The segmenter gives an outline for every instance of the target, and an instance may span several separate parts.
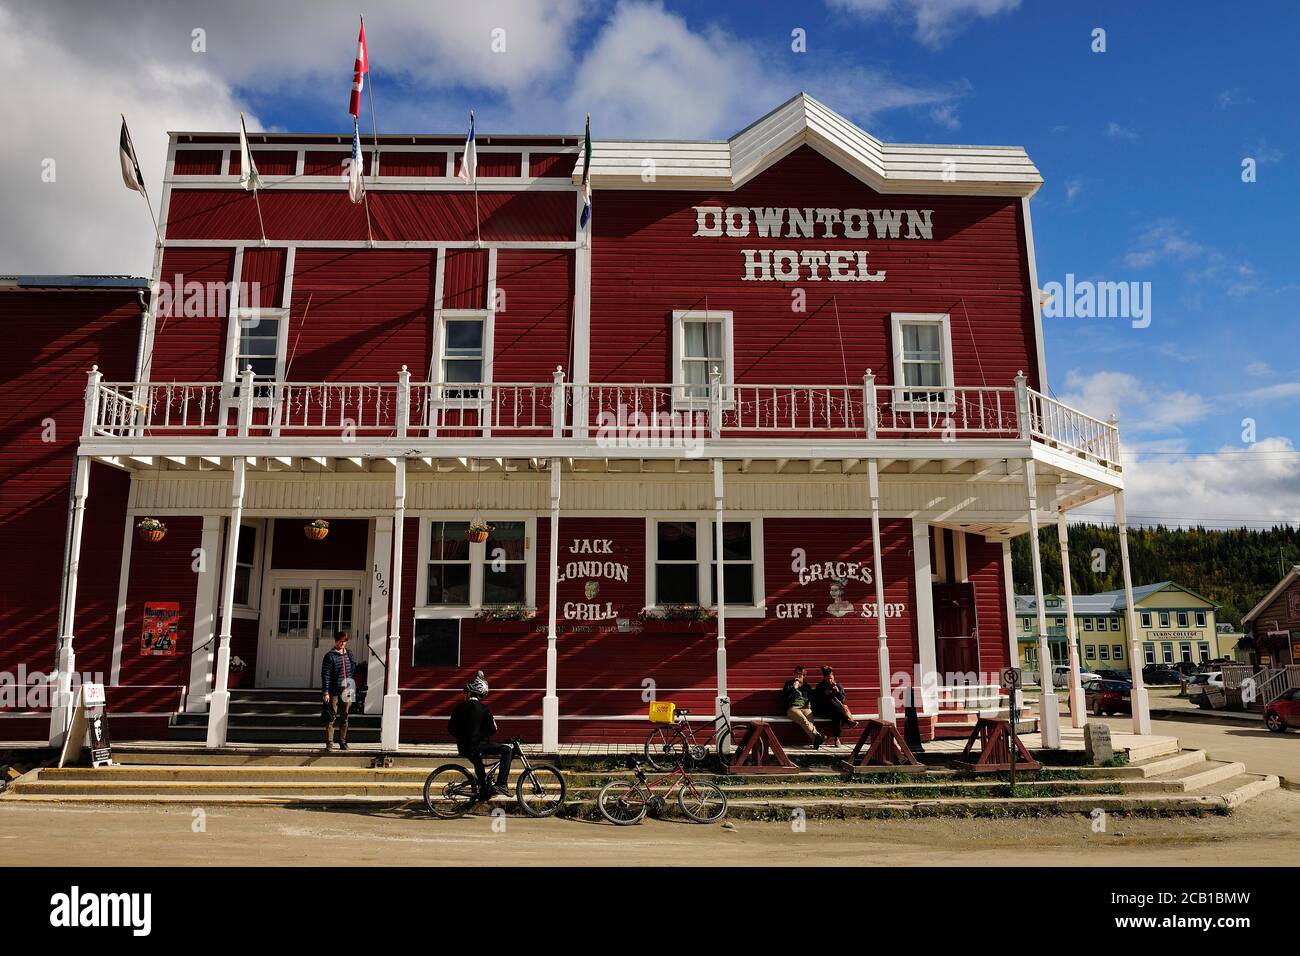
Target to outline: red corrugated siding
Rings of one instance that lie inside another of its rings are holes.
[[[173,171],[174,175],[191,175],[214,176],[220,174],[222,152],[217,150],[178,149],[175,153]]]
[[[287,250],[283,248],[253,248],[244,249],[241,271],[241,285],[249,298],[240,304],[252,305],[252,285],[258,283],[258,304],[264,308],[282,307]]]
[[[167,516],[167,536],[157,544],[139,541],[132,545],[119,684],[126,685],[115,705],[133,711],[151,711],[174,705],[177,692],[156,685],[188,685],[198,578],[193,568],[193,550],[201,545],[202,519],[196,516]],[[145,656],[140,653],[140,639],[143,628],[144,603],[155,602],[177,602],[180,606],[176,654],[169,656]]]
[[[395,381],[402,364],[408,365],[415,380],[425,379],[430,359],[436,250],[405,251],[301,249],[296,252],[292,310],[287,348],[293,357],[286,378],[293,381]]]
[[[20,664],[46,673],[53,666],[73,455],[80,436],[87,371],[96,364],[107,380],[130,380],[133,374],[141,315],[133,289],[89,292],[15,291],[0,293],[0,319],[5,331],[5,347],[0,354],[0,552],[10,556],[6,585],[0,589],[0,670],[15,672]],[[124,473],[97,463],[92,468],[83,539],[75,646],[78,670],[109,674],[128,477]],[[53,433],[46,434],[47,419],[53,421]]]
[[[182,302],[177,302],[168,314],[157,315],[151,378],[155,381],[218,381],[222,379],[229,302],[222,299],[209,302],[206,297],[198,315],[187,315]],[[186,283],[230,283],[233,273],[234,249],[168,249],[164,255],[160,280],[181,291]]]
[[[446,152],[404,151],[382,153],[379,173],[380,177],[389,176],[411,176],[442,177],[446,175]]]
[[[974,586],[978,627],[978,643],[981,671],[988,673],[995,672],[1009,665],[1009,645],[1002,547],[1000,542],[986,542],[981,535],[967,534],[965,538],[968,578]]]
[[[374,240],[447,241],[473,242],[475,235],[475,199],[471,192],[375,191],[368,195]],[[367,240],[366,204],[352,204],[344,190],[264,190],[259,193],[267,237],[273,240]],[[573,195],[569,192],[493,192],[480,189],[478,197],[481,238],[486,241],[573,241],[576,224]],[[177,239],[259,240],[261,235],[254,196],[242,190],[195,190],[173,189],[168,209],[168,238]]]
[[[719,194],[651,191],[601,191],[594,219],[592,282],[592,380],[668,382],[671,347],[670,320],[674,309],[734,310],[737,380],[753,382],[857,382],[866,368],[873,368],[882,384],[892,379],[890,312],[950,312],[957,385],[1009,385],[1020,368],[1036,383],[1036,356],[1019,201],[1005,198],[881,196],[805,145],[737,191]],[[697,225],[692,205],[933,209],[934,240],[765,239],[692,237]],[[871,269],[887,273],[883,282],[802,281],[798,283],[743,281],[743,248],[849,249],[868,248]],[[792,312],[792,289],[806,292],[806,312]]]
[[[505,307],[495,314],[493,380],[500,382],[516,381],[533,382],[549,381],[557,365],[570,372],[571,319],[573,306],[574,274],[572,252],[502,250],[498,253],[496,287]]]
[[[563,178],[567,179],[572,176],[578,155],[571,153],[564,154],[542,153],[531,153],[529,160],[529,173],[531,177]]]
[[[271,568],[277,570],[344,570],[365,571],[369,521],[364,519],[330,519],[330,529],[326,539],[319,541],[308,539],[302,530],[308,519],[276,519],[273,539]]]
[[[488,252],[484,250],[450,249],[445,255],[442,295],[442,306],[446,309],[486,309],[488,266]]]
[[[259,174],[263,176],[284,176],[296,174],[297,150],[264,150],[252,149],[252,158]],[[230,151],[229,172],[234,175],[238,175],[242,169],[241,152],[237,149]]]
[[[342,179],[346,174],[343,162],[351,157],[351,148],[338,150],[307,150],[304,155],[304,175],[338,176]],[[373,162],[373,152],[363,149],[362,154],[365,174],[370,176]]]

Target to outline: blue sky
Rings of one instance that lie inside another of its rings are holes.
[[[590,109],[594,136],[727,137],[802,88],[887,141],[1024,145],[1047,181],[1032,204],[1040,283],[1076,279],[1151,282],[1151,326],[1134,329],[1127,319],[1045,319],[1051,390],[1096,414],[1118,413],[1130,452],[1133,511],[1155,517],[1234,524],[1246,519],[1300,521],[1300,349],[1297,345],[1293,224],[1300,209],[1299,74],[1293,67],[1300,14],[1291,4],[1226,5],[1206,2],[1064,3],[1034,0],[818,0],[795,4],[484,0],[474,5],[398,0],[366,6],[380,132],[460,130],[469,107],[477,110],[480,131],[576,132]],[[116,142],[116,112],[128,112],[148,175],[156,180],[167,129],[233,129],[242,108],[254,128],[350,132],[346,108],[358,10],[347,3],[284,4],[138,1],[132,17],[67,3],[0,0],[0,46],[20,79],[0,96],[21,98],[19,127],[0,165],[59,154],[59,137],[99,127]],[[148,271],[148,227],[120,186],[111,197],[62,191],[88,227],[78,248],[63,235],[39,241],[52,206],[47,198],[0,247],[15,271]],[[85,182],[117,173],[102,155]],[[64,89],[69,97],[32,115],[32,99],[57,98]],[[791,51],[791,30],[806,30],[807,52]],[[1255,159],[1257,182],[1242,183],[1242,160]],[[1106,52],[1091,52],[1093,29],[1106,30]],[[1254,419],[1257,444],[1242,443],[1244,418]],[[504,29],[505,53],[490,51],[491,31]],[[86,210],[102,207],[107,242]],[[195,28],[204,30],[205,50],[192,51]]]

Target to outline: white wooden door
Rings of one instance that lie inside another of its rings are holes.
[[[346,631],[350,637],[349,648],[354,658],[361,659],[365,641],[355,626],[359,615],[358,602],[360,588],[355,580],[322,578],[317,581],[315,600],[316,644],[313,667],[309,676],[309,686],[320,688],[320,660],[334,644],[336,634],[340,631]]]
[[[309,577],[276,576],[267,602],[269,613],[265,615],[258,657],[258,687],[313,687],[311,660],[314,654],[319,617],[316,579]]]

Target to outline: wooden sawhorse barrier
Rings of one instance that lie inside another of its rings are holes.
[[[800,772],[800,768],[792,762],[780,744],[771,726],[764,720],[755,720],[750,722],[737,750],[731,759],[726,772],[732,774],[784,774]]]
[[[911,773],[924,771],[925,767],[917,758],[893,724],[875,718],[868,721],[849,759],[840,762],[840,767],[849,774],[861,771],[889,771]]]
[[[952,763],[954,767],[976,773],[1002,772],[1011,770],[1011,732],[1009,720],[1003,719],[979,718],[967,742],[961,757]],[[1031,755],[1018,735],[1015,739],[1016,751],[1016,768],[1029,771],[1041,769],[1041,765]],[[973,745],[979,740],[980,751],[977,760],[969,760]]]

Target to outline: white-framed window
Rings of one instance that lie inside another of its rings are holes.
[[[894,406],[920,405],[931,407],[953,403],[952,387],[954,383],[953,358],[949,318],[948,314],[892,313],[893,377],[895,388],[893,402]]]
[[[1088,631],[1093,631],[1093,617],[1082,617],[1083,626],[1083,630]]]
[[[714,532],[715,524],[710,516],[652,515],[647,521],[647,574],[646,605],[697,604],[710,607],[715,606],[716,557]],[[722,558],[727,615],[762,617],[764,613],[762,518],[739,516],[724,518]]]
[[[492,313],[486,310],[449,310],[442,310],[436,333],[435,352],[435,371],[437,383],[442,386],[440,399],[453,401],[467,399],[476,400],[481,398],[481,388],[467,387],[491,382],[491,362],[493,335]]]
[[[470,542],[466,537],[470,518],[459,513],[435,515],[422,520],[418,562],[423,571],[418,590],[417,617],[470,617],[483,607],[511,604],[535,605],[535,517],[524,515],[486,514],[483,519],[493,528],[486,542]]]
[[[1109,631],[1117,632],[1121,630],[1121,624],[1119,616],[1109,618]]]
[[[1022,617],[1021,620],[1022,626],[1022,630],[1026,632],[1030,632],[1032,627],[1032,623],[1031,618],[1027,617]]]
[[[1192,647],[1190,642],[1180,642],[1180,660],[1184,663],[1191,663],[1193,659],[1192,656]]]
[[[262,308],[256,309],[236,307],[231,310],[227,340],[226,381],[232,384],[231,396],[238,398],[238,382],[246,368],[251,368],[258,383],[282,382],[285,371],[288,330],[288,311],[284,309]],[[267,398],[270,392],[267,387],[258,385],[254,390],[254,398]]]
[[[1173,642],[1162,642],[1161,645],[1163,663],[1168,665],[1174,662]]]
[[[1210,661],[1210,649],[1209,642],[1198,642],[1199,662],[1204,663]]]
[[[1085,645],[1084,650],[1086,660],[1096,660],[1096,645]]]
[[[262,543],[259,524],[241,523],[236,552],[236,567],[234,579],[234,606],[246,608],[259,608],[260,558]]]
[[[1154,643],[1150,642],[1146,642],[1144,645],[1144,653],[1145,663],[1148,665],[1156,665],[1156,656]]]
[[[1195,614],[1196,626],[1199,628],[1203,628],[1207,626],[1207,613],[1204,611],[1196,611]]]
[[[732,311],[706,310],[675,310],[672,315],[672,372],[674,387],[674,404],[687,406],[708,405],[712,371],[716,368],[720,375],[724,401],[731,401],[730,390],[725,387],[734,384],[734,320]]]
[[[1161,628],[1167,628],[1171,626],[1171,622],[1170,613],[1167,611],[1161,611],[1159,614],[1159,623]]]
[[[1185,628],[1189,626],[1190,622],[1190,617],[1187,611],[1179,611],[1177,614],[1177,623],[1179,628]]]
[[[1109,646],[1104,644],[1099,646],[1099,660],[1109,660]]]
[[[1152,614],[1148,611],[1142,611],[1140,617],[1141,627],[1145,629],[1150,629],[1152,626]]]

